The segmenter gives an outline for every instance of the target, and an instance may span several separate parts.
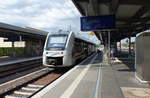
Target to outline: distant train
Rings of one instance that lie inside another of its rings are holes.
[[[69,33],[60,32],[62,33],[52,34],[48,34],[45,44],[43,54],[43,65],[49,67],[63,67],[72,66],[77,60],[82,59],[86,57],[91,54],[91,53],[95,51],[95,44],[85,39],[77,37],[73,32],[67,32]]]

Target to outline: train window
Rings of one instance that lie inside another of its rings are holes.
[[[80,41],[82,40],[75,39],[75,42],[72,55],[76,57],[77,56],[82,54],[83,50],[82,51],[83,46],[82,48],[83,42]]]
[[[79,42],[77,42],[75,43],[76,51],[79,52],[81,51],[81,47]]]
[[[60,36],[62,37],[58,36],[60,37],[51,37],[49,41],[49,43],[65,43],[66,39],[66,37]]]
[[[49,36],[49,38],[47,42],[47,49],[54,48],[64,48],[66,43],[67,37],[67,35],[61,35],[57,36]]]

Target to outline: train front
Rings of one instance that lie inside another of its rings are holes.
[[[44,49],[43,56],[43,65],[49,67],[59,67],[63,65],[63,59],[65,48],[65,46],[67,42],[68,35],[66,34],[55,34],[51,35],[47,35],[49,36],[47,37]]]

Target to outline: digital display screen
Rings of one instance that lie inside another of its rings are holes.
[[[111,15],[106,15],[108,16],[89,16],[81,17],[80,21],[81,19],[81,31],[93,31],[97,30],[110,29],[115,29],[115,25],[116,19],[115,21],[115,16]]]

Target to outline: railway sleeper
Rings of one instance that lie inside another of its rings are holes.
[[[36,92],[34,91],[30,91],[19,89],[21,90],[14,91],[14,95],[15,94],[23,95],[30,96],[34,93]]]
[[[22,90],[31,91],[38,91],[40,88],[26,87],[22,87]]]
[[[7,95],[3,98],[28,98],[30,96],[16,94],[10,94],[12,95]]]
[[[30,84],[26,85],[28,86],[23,87],[20,89],[15,91],[9,95],[6,95],[5,98],[28,98],[29,97],[39,90],[44,87],[44,85]]]
[[[43,88],[44,86],[45,85],[33,84],[28,84],[29,87],[34,87]]]

